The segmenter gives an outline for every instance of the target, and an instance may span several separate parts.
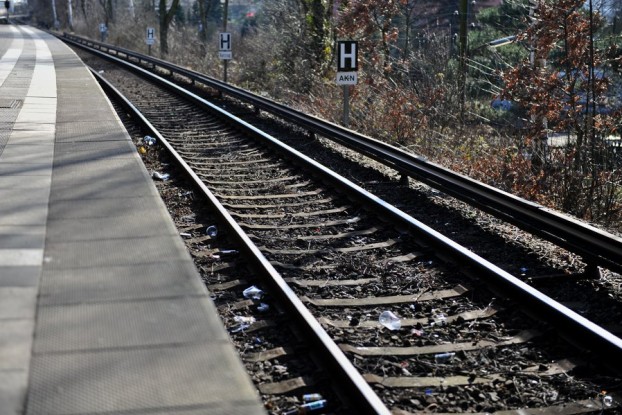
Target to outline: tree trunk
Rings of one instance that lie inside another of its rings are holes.
[[[328,21],[332,8],[330,4],[325,4],[320,0],[304,0],[302,4],[306,19],[307,29],[310,34],[310,53],[316,63],[316,67],[321,67],[327,57],[325,55],[325,48],[329,35],[329,25]]]
[[[170,8],[167,12],[166,6],[167,0],[160,0],[159,4],[160,26],[160,48],[162,56],[168,55],[168,39],[167,39],[169,27],[174,17],[179,4],[179,0],[173,0]]]
[[[207,40],[207,17],[210,11],[211,7],[211,3],[207,0],[197,0],[198,5],[199,17],[201,28],[199,35],[201,40],[204,42]]]
[[[101,5],[104,10],[105,23],[108,28],[109,24],[109,23],[114,21],[114,10],[112,0],[99,0],[100,5]]]
[[[112,0],[106,0],[106,15],[107,19],[106,24],[108,27],[108,23],[114,21],[114,10]]]
[[[51,0],[52,5],[53,17],[53,28],[56,30],[58,30],[60,25],[58,19],[56,7],[56,2],[55,0]]]
[[[73,31],[73,17],[72,0],[68,0],[67,2],[68,12],[68,23],[70,31]]]

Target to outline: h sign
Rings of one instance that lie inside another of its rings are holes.
[[[146,30],[146,44],[150,46],[154,44],[155,42],[155,29],[150,27],[149,26]]]
[[[224,33],[220,33],[219,47],[219,51],[231,51],[231,35],[230,33],[222,32]]]
[[[358,43],[355,41],[338,41],[338,53],[337,55],[338,65],[337,72],[350,72],[358,70]]]

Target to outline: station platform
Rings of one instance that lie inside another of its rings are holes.
[[[204,285],[153,183],[129,137],[102,90],[76,55],[63,42],[44,32],[26,26],[0,25],[0,415],[29,414],[266,414],[258,395],[231,343]]]

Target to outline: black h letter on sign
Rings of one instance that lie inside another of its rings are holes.
[[[231,50],[231,40],[230,33],[220,33],[220,50],[222,51],[226,51]]]
[[[349,72],[358,70],[358,60],[357,56],[358,52],[358,46],[356,41],[338,41],[338,72]]]

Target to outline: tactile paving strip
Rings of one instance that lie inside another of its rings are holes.
[[[59,95],[59,100],[62,100],[65,104],[58,113],[59,120],[63,123],[75,123],[85,123],[84,119],[85,120],[93,119],[93,112],[92,108],[101,108],[110,105],[102,98],[100,98],[101,102],[92,103],[92,106],[84,107],[81,101],[76,101],[75,97],[80,95],[84,86],[78,85],[72,94],[66,94],[64,88]],[[101,112],[97,114],[97,117],[102,117],[100,121],[85,121],[93,123],[100,122],[110,123],[113,122],[118,122],[117,114],[112,111],[107,112]]]
[[[58,200],[50,206],[50,217],[54,219],[66,219],[97,218],[114,217],[120,220],[125,216],[134,216],[136,213],[141,214],[158,216],[153,211],[154,206],[160,207],[156,200],[156,196],[148,197],[135,197],[129,196],[115,200],[98,199],[66,200]],[[133,235],[122,235],[126,237],[130,237]],[[97,239],[95,235],[92,239]]]
[[[2,153],[4,148],[7,144],[12,132],[12,127],[19,113],[19,108],[4,108],[0,107],[0,156]]]
[[[104,217],[59,218],[48,221],[47,233],[48,239],[63,242],[87,242],[96,240],[119,239],[123,233],[129,237],[136,238],[162,236],[178,236],[179,232],[172,225],[164,224],[159,220],[157,216],[140,211],[126,211],[113,222]],[[138,257],[144,256],[138,245],[133,252]],[[159,201],[153,197],[153,204],[147,208],[152,209],[159,205]],[[98,199],[92,199],[93,203],[97,203]]]
[[[15,121],[19,113],[19,109],[14,109],[0,108],[0,122],[4,130],[10,132],[11,128]]]
[[[47,266],[51,269],[58,269],[88,267],[103,267],[117,265],[133,265],[176,260],[180,258],[180,247],[184,248],[183,243],[169,236],[154,236],[149,237],[71,242],[54,243],[45,253]]]
[[[4,130],[0,129],[0,157],[10,137],[11,131],[9,130]]]
[[[158,348],[118,350],[97,352],[33,355],[31,375],[31,390],[27,404],[27,414],[59,414],[132,413],[173,412],[170,410],[195,409],[204,408],[203,413],[212,415],[240,413],[246,415],[265,414],[255,402],[238,400],[238,396],[253,396],[252,384],[238,378],[228,368],[239,364],[227,343],[213,342],[210,347],[215,353],[208,353],[203,345],[190,345],[173,348]],[[230,406],[231,402],[236,402],[235,407]]]
[[[52,305],[112,301],[133,300],[170,297],[186,295],[194,296],[204,294],[206,290],[196,277],[193,263],[189,261],[169,261],[147,264],[139,264],[131,266],[116,266],[103,268],[44,270],[41,280],[39,299],[39,305]]]
[[[112,141],[129,141],[129,138],[123,134],[119,134],[119,121],[115,120],[87,121],[67,122],[63,119],[57,123],[56,138],[57,143],[89,142],[94,143],[98,143]],[[102,133],[108,131],[108,134]]]
[[[10,138],[12,128],[20,112],[23,100],[27,93],[29,88],[33,72],[32,59],[34,52],[33,41],[27,41],[24,51],[15,64],[13,70],[0,86],[0,94],[3,98],[0,101],[0,157]]]
[[[131,347],[183,344],[206,341],[227,340],[225,333],[220,327],[214,328],[208,324],[202,304],[205,298],[179,297],[171,298],[116,302],[39,307],[37,341],[34,348],[34,353],[40,353],[66,351],[82,351],[94,349],[126,348]]]
[[[110,158],[82,160],[79,164],[66,159],[61,161],[58,157],[55,161],[53,175],[54,181],[51,199],[55,200],[59,199],[108,198],[114,195],[118,197],[137,197],[157,194],[154,188],[144,185],[144,179],[149,173],[131,157]]]

